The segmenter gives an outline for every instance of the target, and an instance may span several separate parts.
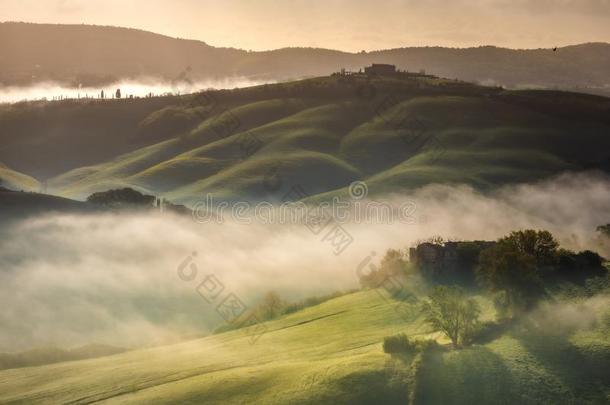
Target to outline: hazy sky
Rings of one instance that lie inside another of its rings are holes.
[[[202,40],[212,45],[258,50],[270,49],[287,46],[312,46],[355,51],[410,46],[435,45],[464,47],[488,44],[518,48],[531,48],[599,41],[610,42],[610,0],[359,0],[52,0],[0,0],[0,20],[57,23],[77,23],[124,26],[144,29],[172,36]]]

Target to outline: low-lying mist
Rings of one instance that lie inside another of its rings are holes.
[[[598,324],[608,322],[610,318],[606,318],[610,312],[610,295],[606,294],[600,294],[592,297],[576,300],[572,300],[564,302],[543,302],[528,316],[527,320],[534,324],[537,330],[551,334],[566,334],[580,330],[588,330],[597,327]]]
[[[246,87],[267,83],[267,81],[263,81],[237,77],[217,80],[171,82],[150,78],[142,78],[131,80],[124,80],[114,83],[95,87],[79,86],[69,86],[65,84],[53,82],[41,82],[26,86],[10,86],[0,87],[0,103],[13,103],[22,101],[43,100],[41,99],[52,100],[61,98],[65,99],[88,98],[99,98],[103,89],[106,99],[112,99],[117,89],[121,89],[121,97],[126,98],[130,96],[137,97],[145,97],[152,93],[153,97],[168,94],[186,94],[208,89],[228,89]]]
[[[607,256],[610,252],[608,244],[595,233],[596,226],[610,222],[610,179],[596,174],[563,176],[535,184],[504,187],[490,194],[483,194],[465,186],[428,186],[407,195],[389,197],[393,203],[409,200],[417,205],[413,223],[373,224],[342,224],[353,240],[340,255],[335,255],[330,241],[324,239],[325,230],[315,235],[303,224],[265,225],[254,221],[249,225],[232,222],[200,224],[190,217],[163,213],[84,215],[49,215],[25,220],[3,228],[0,232],[0,302],[4,309],[0,314],[0,351],[11,351],[46,345],[68,347],[91,343],[104,343],[127,347],[153,343],[188,335],[205,333],[224,323],[216,309],[218,302],[208,303],[195,289],[209,274],[222,284],[219,299],[233,292],[250,309],[266,291],[275,290],[288,301],[358,286],[355,268],[374,251],[378,261],[387,248],[406,248],[420,240],[436,235],[452,239],[496,239],[514,229],[543,228],[552,232],[564,247],[577,250],[594,249]],[[192,281],[186,281],[177,273],[180,265],[195,273]]]

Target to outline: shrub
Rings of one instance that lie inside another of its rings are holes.
[[[411,353],[415,352],[418,348],[416,343],[411,341],[405,333],[401,333],[396,335],[384,337],[383,344],[383,349],[385,353]]]
[[[436,340],[431,339],[423,340],[411,340],[405,333],[400,333],[400,334],[384,337],[383,344],[383,349],[385,353],[392,354],[413,354],[417,352],[426,352],[433,350],[440,349],[441,347]]]

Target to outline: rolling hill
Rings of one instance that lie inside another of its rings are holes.
[[[563,47],[554,52],[550,49],[515,50],[489,46],[461,49],[436,47],[404,48],[356,53],[310,48],[287,48],[261,52],[252,52],[229,48],[217,48],[200,41],[173,38],[140,30],[105,26],[39,24],[5,22],[0,24],[0,57],[3,61],[0,84],[9,85],[24,85],[44,81],[57,81],[76,87],[80,84],[93,87],[126,79],[150,77],[171,81],[182,80],[216,80],[237,77],[269,81],[328,75],[342,68],[356,70],[371,63],[392,63],[403,69],[418,71],[422,69],[439,76],[510,86],[554,87],[608,92],[609,83],[607,73],[610,69],[610,43],[594,43]]]
[[[305,47],[252,52],[117,27],[15,23],[0,23],[0,86],[37,86],[50,80],[68,86],[102,86],[125,79],[203,86],[200,81],[244,79],[267,84],[229,89],[120,98],[58,98],[0,105],[0,304],[0,404],[459,404],[556,404],[593,405],[610,403],[610,252],[610,98],[592,93],[609,94],[610,44],[592,43],[555,49],[511,50],[487,46],[467,49],[407,48],[355,53]],[[269,203],[298,199],[311,203],[361,195],[365,204],[337,204],[332,211],[275,210]],[[219,213],[195,210],[209,195],[223,206]],[[395,63],[400,70],[379,67],[358,71],[371,63]],[[259,203],[252,218],[247,202]],[[223,208],[229,208],[233,218],[225,222]]]
[[[4,222],[13,221],[18,221],[25,218],[52,212],[57,213],[90,213],[100,211],[99,208],[83,202],[56,196],[32,192],[16,191],[0,187],[0,221]]]
[[[131,187],[146,193],[160,195],[178,203],[192,204],[207,193],[224,200],[279,200],[292,186],[299,185],[311,196],[342,193],[353,180],[365,180],[372,194],[378,195],[408,190],[432,183],[468,184],[483,190],[510,183],[534,181],[566,171],[610,170],[610,98],[557,91],[511,91],[422,75],[404,74],[395,77],[331,76],[286,83],[200,93],[195,95],[121,100],[73,100],[20,103],[1,107],[0,159],[16,171],[47,181],[50,193],[82,200],[92,193],[113,188]]]
[[[13,190],[18,190],[31,191],[38,190],[40,186],[39,182],[32,177],[22,173],[13,170],[0,162],[0,186]]]
[[[609,361],[610,346],[602,330],[543,336],[519,328],[462,350],[454,351],[442,348],[411,356],[390,356],[383,353],[381,343],[384,336],[402,332],[416,339],[438,339],[442,343],[446,343],[438,334],[430,334],[416,310],[408,318],[395,311],[399,303],[378,290],[368,290],[343,296],[263,324],[262,329],[240,329],[174,345],[137,350],[101,358],[0,371],[0,402],[9,404],[58,402],[81,404],[97,402],[110,403],[209,403],[251,403],[280,404],[347,403],[362,404],[385,403],[451,403],[455,404],[482,403],[602,403],[610,396],[608,376],[604,369]],[[493,318],[494,312],[491,302],[479,295],[484,320]]]

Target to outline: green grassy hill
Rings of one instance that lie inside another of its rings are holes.
[[[84,199],[93,192],[122,187],[132,187],[147,193],[161,194],[179,203],[191,204],[207,193],[227,200],[278,199],[293,185],[300,185],[310,195],[343,192],[353,180],[365,180],[372,194],[398,192],[431,183],[467,183],[483,190],[505,184],[541,179],[564,171],[594,169],[610,171],[610,99],[567,92],[531,91],[507,91],[425,76],[394,77],[333,76],[286,83],[176,97],[145,99],[22,104],[0,111],[0,118],[8,123],[0,137],[7,142],[0,149],[0,157],[23,173],[49,177],[49,191],[66,197]],[[265,179],[274,172],[280,179],[281,187],[266,188]],[[47,122],[57,123],[51,135],[37,127]],[[12,131],[29,133],[25,138],[11,136]],[[31,115],[35,124],[24,124]]]
[[[417,339],[439,339],[440,343],[447,343],[427,330],[416,310],[396,312],[398,303],[375,289],[346,295],[263,324],[265,333],[260,335],[253,329],[240,329],[174,345],[138,350],[101,358],[0,371],[0,403],[93,403],[200,403],[303,404],[326,403],[448,403],[457,404],[520,403],[524,404],[557,403],[602,403],[610,397],[610,382],[606,371],[610,360],[610,343],[601,331],[582,332],[566,336],[544,337],[515,329],[501,336],[459,351],[445,349],[410,356],[392,357],[382,352],[381,343],[384,336],[403,332]],[[493,305],[483,297],[478,297],[483,309],[483,320],[494,318]]]
[[[0,186],[13,190],[35,191],[39,190],[40,186],[39,182],[32,177],[22,173],[13,170],[0,162]]]

